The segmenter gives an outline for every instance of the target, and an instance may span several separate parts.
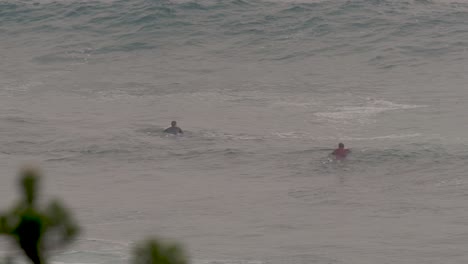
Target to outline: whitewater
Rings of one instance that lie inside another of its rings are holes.
[[[285,264],[466,263],[468,239],[468,135],[468,1],[444,0],[269,1],[219,0],[184,1],[142,0],[124,1],[33,0],[29,1],[0,1],[0,209],[7,209],[17,198],[15,180],[21,165],[34,164],[44,172],[43,191],[47,198],[59,197],[70,207],[84,231],[73,245],[52,255],[54,264],[101,263],[128,263],[130,247],[136,242],[152,235],[181,243],[194,264]],[[327,156],[340,142],[353,150],[345,162],[332,162]],[[170,137],[161,132],[175,119],[186,134],[180,137]],[[0,240],[0,255],[16,254],[5,240]]]

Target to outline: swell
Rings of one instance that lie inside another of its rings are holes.
[[[46,52],[36,57],[36,63],[53,63],[86,58],[100,58],[113,53],[150,51],[155,53],[171,50],[195,48],[206,54],[222,58],[231,57],[235,54],[237,58],[285,62],[297,61],[317,56],[348,56],[363,55],[369,64],[385,70],[406,63],[416,64],[422,58],[457,58],[464,52],[468,43],[468,30],[466,26],[468,14],[468,3],[439,3],[427,1],[389,1],[373,0],[351,1],[327,1],[312,3],[289,3],[233,0],[229,1],[193,1],[180,3],[169,1],[123,1],[112,1],[32,3],[28,2],[0,3],[0,32],[22,46],[45,46]]]

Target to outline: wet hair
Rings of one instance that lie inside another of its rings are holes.
[[[343,143],[339,143],[338,147],[339,145],[339,148],[344,148],[344,144]]]

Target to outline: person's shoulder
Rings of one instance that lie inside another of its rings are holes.
[[[176,130],[172,127],[168,127],[170,128],[167,128],[163,131],[166,133],[174,133],[175,131]]]

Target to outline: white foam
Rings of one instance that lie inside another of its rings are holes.
[[[419,133],[399,134],[394,134],[378,136],[368,137],[356,137],[342,136],[338,137],[330,136],[316,136],[312,134],[308,133],[290,132],[276,132],[271,134],[273,137],[277,137],[285,139],[309,139],[321,141],[324,140],[338,140],[355,141],[378,140],[384,140],[399,139],[419,137],[423,135]]]
[[[351,141],[355,141],[374,140],[395,139],[400,139],[418,137],[422,135],[419,133],[413,133],[411,134],[394,134],[382,136],[370,137],[341,137],[341,139]]]
[[[261,140],[265,138],[263,136],[259,136],[243,134],[234,135],[234,134],[221,133],[209,131],[205,131],[204,133],[203,131],[203,136],[209,138],[218,138],[230,140]]]
[[[463,180],[458,178],[454,178],[456,179],[445,180],[441,180],[434,185],[438,187],[451,186],[456,186],[465,185],[466,183],[467,182]]]
[[[311,135],[306,133],[292,132],[275,132],[271,135],[281,138],[286,139],[295,139],[306,138],[310,138]]]
[[[394,103],[389,101],[368,99],[363,106],[351,106],[337,107],[338,111],[324,112],[319,112],[314,114],[319,117],[324,118],[335,120],[348,120],[367,121],[361,119],[368,119],[378,114],[389,111],[413,109],[423,107],[427,107],[423,105],[410,105]]]

